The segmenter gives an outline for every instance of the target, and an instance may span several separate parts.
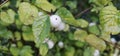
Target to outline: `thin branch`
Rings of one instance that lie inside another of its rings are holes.
[[[102,38],[100,38],[106,42],[106,43],[110,44],[115,47],[119,49],[120,49],[120,46],[116,43],[114,44],[110,42],[105,40]]]
[[[1,5],[0,3],[0,7],[9,1],[10,0],[8,0],[4,1]]]
[[[79,13],[75,16],[76,18],[80,16],[91,9],[93,7],[89,7],[91,8],[88,8],[83,11]]]

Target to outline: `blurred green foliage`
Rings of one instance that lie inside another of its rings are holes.
[[[120,38],[120,0],[73,0],[10,0],[5,3],[0,5],[0,56],[95,56],[95,50],[99,50],[99,54],[97,55],[103,56],[107,56],[120,55],[119,46],[120,48],[120,40],[116,43],[119,43],[117,45],[113,43],[112,44],[111,37]],[[57,31],[53,28],[51,26],[49,17],[54,14],[59,15],[64,23],[66,28],[62,31]],[[62,44],[58,42],[62,41]]]

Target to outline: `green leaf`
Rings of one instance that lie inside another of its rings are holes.
[[[54,33],[50,33],[50,38],[55,44],[58,40]]]
[[[61,17],[64,22],[71,25],[75,25],[76,26],[77,25],[76,21],[74,17],[71,13],[70,11],[63,7],[61,9],[60,7],[56,13],[57,14]]]
[[[120,33],[119,19],[119,16],[117,15],[118,11],[116,7],[112,5],[111,5],[104,7],[100,12],[99,16],[100,18],[100,23],[103,30],[105,32],[109,34],[115,35],[119,33]]]
[[[7,31],[4,36],[4,37],[9,38],[7,39],[13,38],[13,33],[11,31]]]
[[[62,53],[58,52],[54,55],[57,56],[61,56],[61,54]]]
[[[30,46],[24,46],[21,48],[17,48],[15,45],[14,43],[10,48],[10,52],[11,52],[13,56],[34,56],[32,55],[33,51]]]
[[[35,38],[32,31],[32,28],[28,26],[23,26],[22,29],[23,33],[22,34],[24,40],[27,41],[34,41]]]
[[[0,24],[6,26],[10,25],[8,24],[10,23],[6,23],[1,20],[0,19]]]
[[[22,33],[23,37],[24,40],[27,41],[34,41],[34,37],[32,31],[30,32],[24,32]]]
[[[101,36],[99,37],[105,40],[106,41],[111,42],[111,38],[110,34],[104,33],[106,32],[102,32]]]
[[[17,43],[17,47],[20,48],[24,47],[23,46],[23,45],[22,41],[18,41]]]
[[[11,24],[14,23],[14,18],[15,20],[14,16],[15,18],[15,13],[12,9],[8,9],[7,12],[3,11],[0,13],[1,14],[0,17],[1,21],[7,24]]]
[[[94,25],[92,25],[88,27],[88,31],[93,34],[98,35],[100,35],[100,33],[99,29],[96,24]]]
[[[97,13],[104,7],[102,6],[103,7],[94,6],[93,7],[91,10],[91,12],[95,12]]]
[[[79,49],[77,49],[74,56],[83,56],[83,50]]]
[[[66,4],[67,5],[72,9],[75,9],[77,6],[77,2],[75,1],[67,1]]]
[[[76,21],[78,22],[78,23],[81,28],[86,28],[88,26],[88,22],[87,21],[83,19],[80,19]]]
[[[21,0],[16,0],[16,5],[14,6],[18,8],[21,2]]]
[[[12,32],[7,30],[4,26],[0,25],[0,37],[3,37],[7,39],[13,38],[13,33]]]
[[[16,14],[12,9],[8,9],[7,12],[10,18],[10,23],[14,23],[15,19],[15,14]]]
[[[13,56],[18,56],[20,51],[19,49],[14,46],[11,46],[10,48],[10,52],[11,52]]]
[[[42,44],[46,37],[47,38],[48,37],[50,30],[50,23],[49,18],[46,14],[45,16],[43,16],[36,18],[36,19],[33,24],[32,27],[33,33],[35,37],[35,42],[37,47],[38,47]]]
[[[74,56],[75,52],[75,48],[70,46],[68,47],[66,47],[65,54],[63,55],[68,56]]]
[[[90,47],[87,47],[84,52],[83,55],[84,56],[93,56],[94,48]]]
[[[119,9],[118,18],[119,16],[118,20],[119,28],[120,26],[120,11]]]
[[[21,23],[20,19],[16,19],[15,22],[17,28],[20,29],[22,28],[22,21]]]
[[[84,47],[85,43],[86,42],[76,41],[75,44],[76,46],[81,48]]]
[[[64,7],[61,8],[60,7],[56,13],[58,15],[62,18],[62,21],[70,25],[72,25],[76,27],[80,27],[84,28],[88,26],[88,22],[82,19],[78,20],[75,20],[75,19],[71,12]]]
[[[74,34],[72,32],[68,32],[68,36],[70,40],[74,40]]]
[[[7,31],[7,27],[6,29],[5,26],[0,25],[0,37],[4,37]]]
[[[101,39],[92,34],[89,35],[85,38],[86,42],[87,42],[92,46],[99,50],[104,51],[106,47],[106,46],[105,42]]]
[[[93,3],[97,5],[98,6],[104,6],[108,4],[108,2],[109,4],[111,0],[89,0],[90,3]]]
[[[48,46],[46,44],[42,44],[39,49],[40,54],[43,56],[45,56],[47,54],[48,50]]]
[[[18,12],[20,20],[23,24],[28,25],[32,24],[34,20],[38,15],[38,9],[34,6],[26,2],[22,2],[19,7],[19,8]]]
[[[20,56],[33,56],[32,53],[34,53],[32,49],[31,50],[31,46],[26,46],[22,47],[22,48],[19,53]]]
[[[22,31],[25,32],[31,31],[31,27],[29,26],[24,26],[26,25],[22,26]]]
[[[35,4],[40,8],[46,11],[51,12],[51,10],[54,11],[56,10],[56,7],[50,3],[46,0],[36,0],[36,3]]]
[[[56,5],[56,8],[59,8],[63,5],[62,0],[52,0],[51,4],[52,3],[55,7]]]
[[[2,50],[4,52],[5,51],[9,51],[9,50],[8,46],[5,46],[1,45],[3,43],[0,43],[0,50]]]
[[[88,35],[86,31],[82,30],[76,30],[74,33],[74,39],[77,40],[84,42],[85,41],[85,37]]]

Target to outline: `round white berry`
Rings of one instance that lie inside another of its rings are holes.
[[[60,17],[57,15],[51,15],[50,18],[50,22],[52,27],[58,27],[62,21]]]
[[[54,45],[54,42],[52,40],[48,40],[47,42],[49,49],[52,49]]]
[[[61,41],[59,41],[58,44],[59,47],[62,48],[64,47],[64,43]]]
[[[55,29],[59,31],[66,29],[65,28],[65,23],[61,22],[61,24]]]
[[[114,38],[111,38],[111,42],[114,44],[117,42]]]
[[[100,54],[99,50],[96,49],[93,54],[95,56],[100,56]]]
[[[89,26],[93,26],[97,24],[93,22],[89,24]]]

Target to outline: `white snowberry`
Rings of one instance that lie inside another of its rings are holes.
[[[59,23],[61,24],[55,29],[59,31],[66,29],[65,28],[65,23],[61,22],[63,23]]]
[[[99,50],[96,49],[93,54],[93,56],[100,56],[100,54]]]
[[[64,47],[64,43],[61,41],[59,41],[58,44],[59,47],[62,48]]]
[[[97,24],[93,22],[89,24],[89,26],[93,26]]]
[[[52,40],[48,40],[47,42],[49,49],[52,49],[54,46],[54,42]]]
[[[62,22],[61,18],[57,15],[51,15],[50,18],[50,22],[52,27],[58,27],[61,23]]]
[[[114,38],[111,38],[111,42],[114,44],[117,42]]]

